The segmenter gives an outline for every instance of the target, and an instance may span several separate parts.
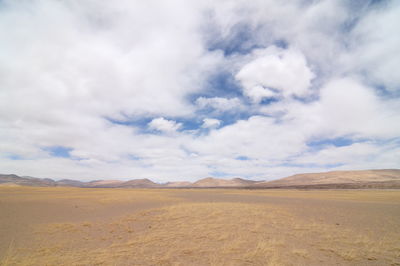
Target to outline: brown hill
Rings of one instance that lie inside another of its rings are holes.
[[[153,182],[151,180],[147,179],[135,179],[133,180],[132,180],[120,183],[117,187],[130,188],[152,188],[161,187],[161,185]]]
[[[235,178],[228,180],[209,177],[197,181],[193,183],[187,182],[170,182],[162,185],[155,183],[148,179],[136,179],[127,181],[113,180],[98,180],[87,182],[83,182],[76,180],[64,179],[59,181],[55,181],[51,179],[43,179],[31,177],[22,177],[15,175],[0,175],[0,185],[5,186],[53,186],[87,187],[98,188],[157,188],[168,187],[215,188],[233,187],[240,188],[350,188],[400,188],[400,169],[388,169],[386,170],[369,170],[347,171],[334,171],[322,173],[313,173],[299,174],[273,181],[252,181],[239,178]]]
[[[159,187],[160,185],[151,181],[152,180],[146,179],[135,179],[127,181],[115,180],[97,180],[85,183],[85,187],[96,188],[152,188]]]
[[[12,184],[26,186],[42,186],[40,187],[56,186],[56,182],[54,180],[46,178],[47,179],[43,179],[31,177],[22,177],[12,174],[7,175],[1,174],[0,175],[0,184],[8,183],[10,185]]]
[[[57,186],[61,186],[78,187],[84,187],[86,184],[87,183],[76,180],[67,179],[63,179],[56,182]]]
[[[62,186],[77,187],[100,188],[153,188],[162,186],[147,179],[136,179],[127,181],[115,180],[96,180],[88,182],[84,182],[76,180],[66,179],[56,181],[47,178],[43,179],[31,177],[21,177],[13,174],[9,175],[4,175],[0,174],[0,184],[11,186],[12,184],[24,186],[42,186],[40,187],[49,186]]]
[[[326,188],[395,188],[400,187],[400,169],[388,169],[386,170],[367,170],[345,171],[335,171],[320,173],[314,173],[298,174],[277,180],[261,182],[255,185],[255,187],[275,188],[276,187],[303,187]]]
[[[190,182],[184,181],[181,181],[177,182],[169,182],[163,185],[166,187],[172,187],[170,188],[176,187],[174,188],[183,187],[189,187],[193,184]]]
[[[93,181],[92,181],[85,183],[84,184],[85,187],[98,188],[106,188],[117,187],[121,185],[125,181],[115,180],[95,180]]]
[[[245,187],[253,185],[259,182],[253,181],[252,181],[239,178],[235,178],[228,180],[209,177],[197,181],[193,183],[190,187]]]
[[[231,181],[236,183],[237,184],[241,186],[249,186],[254,185],[258,183],[260,183],[260,181],[256,181],[250,180],[239,178],[235,178],[231,179]]]

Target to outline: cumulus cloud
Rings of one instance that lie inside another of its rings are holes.
[[[221,122],[220,120],[211,118],[207,118],[203,119],[203,122],[202,127],[205,128],[215,128],[220,126]]]
[[[321,100],[315,105],[316,110],[311,111],[321,116],[321,128],[327,128],[327,134],[331,134],[334,132],[338,135],[354,134],[359,137],[376,138],[394,138],[400,135],[400,125],[395,121],[400,121],[400,113],[396,111],[400,106],[400,100],[386,100],[382,99],[370,88],[361,84],[355,80],[346,78],[344,79],[333,80],[321,88],[320,94]]]
[[[295,173],[339,169],[399,168],[400,104],[398,92],[400,81],[397,74],[400,44],[396,26],[399,18],[400,6],[396,1],[359,1],[352,5],[344,1],[283,1],[261,0],[195,1],[122,1],[117,5],[107,1],[16,1],[6,0],[0,6],[0,167],[4,172],[42,177],[86,179],[97,178],[152,178],[158,181],[195,179],[211,175],[240,176],[256,179],[275,178]],[[53,152],[56,146],[69,151],[62,159]]]
[[[27,119],[49,119],[49,114],[74,112],[84,115],[106,116],[120,119],[140,115],[188,115],[193,108],[183,100],[188,93],[196,93],[204,77],[202,71],[213,67],[219,56],[205,51],[201,43],[201,37],[195,30],[199,25],[197,6],[189,5],[177,0],[175,5],[156,8],[136,2],[125,1],[116,6],[104,2],[96,4],[89,1],[84,1],[78,5],[61,1],[52,3],[43,1],[20,3],[9,1],[3,5],[0,28],[3,33],[1,37],[1,59],[0,68],[2,72],[1,86],[6,89],[1,91],[1,113],[10,116],[23,116]],[[182,25],[181,20],[186,20]]]
[[[168,133],[176,132],[180,127],[181,129],[182,124],[172,120],[168,120],[162,117],[160,117],[152,120],[148,125],[150,129],[155,130],[156,130]]]
[[[306,103],[295,101],[282,101],[265,107],[261,110],[268,115],[275,115],[288,123],[292,123],[300,134],[306,134],[308,138],[332,138],[344,136],[356,139],[389,139],[396,138],[400,133],[400,127],[397,122],[400,118],[399,108],[400,104],[400,99],[386,99],[381,97],[371,88],[361,83],[356,78],[338,78],[333,79],[322,86],[320,90],[319,99],[310,103]]]
[[[293,49],[282,49],[272,46],[262,50],[256,50],[253,55],[255,59],[244,65],[236,75],[236,79],[242,83],[244,90],[244,94],[256,102],[260,102],[263,98],[276,97],[280,94],[286,97],[291,95],[300,96],[304,96],[308,94],[310,85],[314,75],[307,65],[306,59],[302,53]]]
[[[361,143],[354,143],[350,145],[341,147],[329,146],[321,150],[307,153],[300,157],[296,158],[296,163],[300,165],[309,164],[324,164],[328,162],[333,165],[337,165],[337,170],[366,169],[371,169],[378,168],[389,169],[398,168],[398,164],[390,158],[399,158],[400,154],[397,145],[394,143],[376,143],[369,141]]]
[[[396,1],[388,1],[386,8],[380,8],[372,10],[365,16],[361,18],[359,23],[355,27],[352,33],[354,40],[352,54],[347,62],[349,65],[353,66],[360,71],[366,71],[369,79],[376,83],[384,84],[389,91],[399,91],[400,79],[397,70],[400,66],[400,56],[397,49],[400,45],[400,39],[396,25],[399,25],[400,21],[399,12],[400,14],[400,4]]]
[[[232,98],[212,97],[208,98],[204,97],[200,97],[196,99],[196,105],[200,108],[212,108],[218,111],[238,111],[243,107],[240,100],[237,98]]]

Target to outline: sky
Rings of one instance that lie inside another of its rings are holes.
[[[270,180],[298,173],[340,170],[400,168],[400,1],[345,0],[339,1],[297,0],[223,0],[219,1],[171,0],[122,0],[118,1],[98,0],[0,0],[0,172],[56,179],[66,178],[79,180],[148,178],[157,182],[195,180],[210,176],[221,178],[240,177],[255,180]]]

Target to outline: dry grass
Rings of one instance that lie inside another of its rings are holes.
[[[152,202],[169,201],[178,200],[174,197],[167,190],[147,189],[134,189],[136,190],[128,189],[87,189],[67,187],[0,187],[0,197],[5,200],[24,201],[28,195],[31,201],[50,200],[48,199],[57,200],[85,200],[105,204],[111,204],[121,202],[127,202],[148,201]]]
[[[35,226],[35,246],[10,246],[9,251],[0,259],[1,265],[339,265],[399,265],[400,257],[400,231],[391,232],[385,235],[378,236],[375,232],[360,232],[350,227],[345,227],[305,216],[300,216],[288,206],[284,207],[272,204],[229,202],[190,202],[182,200],[172,202],[167,206],[149,209],[103,221],[84,221],[73,223],[44,223]],[[176,199],[173,195],[173,191],[157,191],[138,191],[141,198]],[[109,197],[114,202],[120,200],[117,190],[111,190]],[[122,199],[130,198],[122,192]],[[98,191],[99,195],[104,195],[104,191]],[[94,197],[90,194],[81,197]]]

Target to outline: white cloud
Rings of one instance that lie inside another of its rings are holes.
[[[138,2],[124,1],[117,6],[104,2],[96,4],[89,1],[83,1],[78,5],[59,2],[38,1],[22,3],[8,2],[0,17],[0,29],[3,33],[0,39],[0,68],[2,72],[1,84],[0,111],[3,115],[24,117],[24,119],[46,119],[50,114],[76,112],[82,115],[107,116],[121,119],[127,116],[150,115],[189,115],[194,108],[185,101],[186,94],[198,91],[205,75],[202,71],[211,69],[219,59],[219,53],[207,52],[196,29],[200,24],[198,17],[201,13],[197,6],[185,4],[185,1],[175,1],[173,6],[157,4],[158,8],[153,8],[151,4],[143,5]]]
[[[162,117],[161,117],[153,119],[149,124],[148,123],[149,129],[156,130],[168,133],[176,132],[180,127],[181,129],[182,124],[172,120],[168,120]]]
[[[356,26],[352,33],[353,37],[352,50],[347,62],[351,66],[353,66],[360,71],[366,71],[368,79],[385,86],[390,90],[395,91],[399,91],[400,82],[400,78],[397,71],[400,66],[400,55],[399,51],[400,43],[400,38],[397,25],[400,25],[400,3],[397,1],[388,1],[386,8],[373,9],[365,16],[361,18],[360,22]]]
[[[263,50],[256,50],[253,54],[255,59],[245,65],[236,75],[236,79],[242,83],[244,90],[244,94],[256,102],[260,101],[264,98],[274,97],[280,95],[273,92],[271,88],[276,90],[286,97],[291,95],[302,96],[309,94],[309,88],[314,75],[307,65],[306,59],[302,53],[293,49],[282,49],[272,46]]]
[[[392,158],[400,158],[400,152],[395,143],[384,143],[364,142],[362,143],[354,143],[350,145],[341,147],[329,146],[316,152],[310,152],[296,158],[295,162],[300,165],[307,164],[338,164],[337,170],[369,169],[374,169],[378,168],[385,169],[399,168],[397,161]]]
[[[339,78],[333,79],[322,86],[320,90],[319,100],[306,103],[291,100],[278,102],[262,108],[262,112],[268,115],[273,115],[281,117],[285,121],[292,124],[299,133],[306,134],[308,138],[333,138],[344,136],[353,138],[382,139],[389,139],[398,137],[400,134],[400,127],[398,121],[400,121],[400,99],[387,99],[379,97],[373,89],[360,83],[357,79],[351,78]]]
[[[254,86],[245,88],[244,93],[245,95],[251,99],[254,103],[258,103],[265,99],[278,97],[279,95],[278,93],[268,88],[266,88],[260,85],[258,85]]]
[[[267,162],[277,161],[300,152],[305,148],[305,136],[293,130],[290,124],[280,124],[276,123],[274,118],[258,116],[253,116],[246,120],[239,120],[234,124],[212,131],[209,135],[195,139],[190,143],[188,143],[188,147],[199,154],[205,156],[216,156],[219,158],[235,158],[241,156],[252,158]]]
[[[220,120],[211,118],[207,118],[203,119],[203,122],[202,127],[205,128],[215,128],[220,126],[221,122]]]
[[[356,81],[351,79],[340,79],[331,81],[321,89],[320,97],[321,97],[320,103],[316,105],[314,112],[321,115],[321,128],[328,128],[329,134],[334,132],[338,135],[353,134],[359,137],[376,138],[392,138],[400,136],[400,124],[396,121],[400,121],[400,113],[397,111],[400,106],[400,101],[383,100],[379,98],[371,88],[362,85]]]
[[[196,104],[200,109],[210,107],[218,111],[238,111],[242,109],[243,107],[240,100],[237,98],[230,98],[214,97],[208,98],[204,97],[200,97],[196,99]]]

